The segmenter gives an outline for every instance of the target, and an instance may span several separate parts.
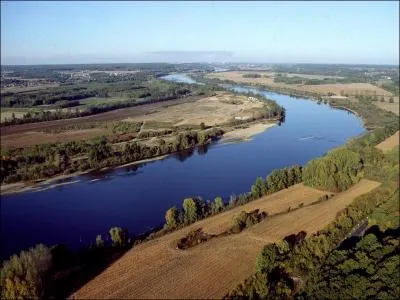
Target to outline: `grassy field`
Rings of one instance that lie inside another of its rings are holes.
[[[246,96],[232,94],[224,92],[220,92],[216,96],[204,97],[195,102],[185,103],[178,106],[171,106],[163,108],[163,110],[155,111],[150,114],[132,117],[126,120],[136,122],[140,121],[153,122],[167,122],[176,126],[185,125],[200,125],[202,122],[209,126],[219,125],[230,121],[236,118],[250,118],[260,110],[263,106],[263,102],[259,101],[255,102],[249,101]]]
[[[92,97],[82,100],[78,101],[80,102],[82,106],[88,106],[93,105],[106,104],[108,103],[129,101],[129,98],[127,97],[111,97],[107,98],[96,97]]]
[[[385,140],[376,146],[376,148],[377,148],[385,152],[385,151],[389,151],[393,149],[394,147],[399,146],[399,131],[396,132],[396,133]]]
[[[393,103],[385,102],[375,102],[376,105],[382,109],[392,112],[398,115],[399,115],[399,98],[397,97],[392,97],[394,98],[394,102]],[[387,101],[387,99],[384,100]]]
[[[350,189],[334,197],[330,200],[296,210],[292,212],[270,218],[238,234],[213,239],[188,250],[176,250],[176,241],[184,236],[192,229],[202,228],[207,232],[218,232],[226,228],[234,216],[242,210],[250,210],[256,208],[260,208],[270,213],[284,211],[290,206],[295,206],[301,203],[311,203],[324,192],[306,187],[300,184],[222,214],[211,217],[160,238],[142,244],[132,249],[102,273],[71,296],[78,299],[121,298],[172,298],[176,299],[187,298],[203,299],[208,298],[221,298],[239,282],[243,280],[253,273],[253,264],[256,257],[266,243],[275,241],[288,235],[303,230],[310,234],[322,228],[331,222],[339,211],[345,208],[356,197],[377,188],[381,183],[367,180],[363,180]]]
[[[38,131],[28,131],[26,132],[13,134],[6,137],[2,137],[1,142],[1,147],[7,148],[14,147],[26,147],[39,144],[58,142],[64,142],[78,140],[84,140],[107,134],[106,129],[100,128],[93,128],[89,129],[75,130],[70,130],[58,133],[46,133]]]
[[[302,91],[305,92],[316,93],[322,95],[326,95],[330,92],[339,95],[343,92],[344,94],[353,95],[359,94],[370,95],[386,96],[392,96],[390,92],[368,83],[329,84],[313,85],[306,85],[292,84],[278,83],[274,82],[274,73],[268,72],[258,72],[256,73],[269,77],[255,78],[246,78],[242,75],[250,72],[245,72],[233,71],[231,72],[222,72],[209,74],[208,77],[213,78],[217,78],[223,80],[230,80],[238,83],[255,84],[259,84],[269,86],[272,88],[282,88]],[[298,75],[304,77],[304,75],[298,74]]]
[[[55,83],[56,84],[50,83],[52,84],[42,84],[37,86],[19,87],[9,87],[3,88],[1,89],[1,93],[5,93],[9,92],[16,93],[30,92],[47,89],[50,88],[58,87],[60,85]]]

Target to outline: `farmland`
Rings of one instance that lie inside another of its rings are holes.
[[[392,150],[395,147],[399,145],[400,138],[399,133],[399,131],[398,130],[395,134],[389,137],[375,147],[383,151],[388,151]]]
[[[330,93],[337,95],[345,94],[353,96],[360,94],[367,95],[390,96],[393,94],[383,89],[368,83],[349,83],[343,84],[339,83],[331,84],[306,85],[300,84],[288,84],[274,81],[276,74],[271,72],[256,72],[262,76],[259,78],[247,78],[242,76],[249,72],[237,71],[233,71],[231,72],[226,72],[216,73],[208,75],[211,78],[217,78],[221,80],[230,80],[239,83],[264,85],[273,88],[281,88],[296,91],[296,90],[304,92],[314,93],[322,95],[327,95]],[[312,77],[315,78],[316,74]],[[317,76],[319,79],[321,76]],[[326,79],[326,76],[322,77]],[[300,74],[298,75],[305,76]],[[292,78],[293,74],[291,74]]]
[[[236,209],[199,222],[158,239],[150,241],[136,247],[129,252],[72,296],[78,298],[127,298],[131,297],[142,298],[221,298],[239,282],[250,275],[253,271],[253,264],[257,254],[266,243],[274,241],[294,232],[305,230],[309,234],[315,232],[328,224],[335,218],[336,214],[350,203],[355,197],[368,192],[378,187],[379,183],[367,180],[363,180],[347,191],[325,202],[302,208],[292,212],[266,220],[239,234],[215,239],[186,251],[176,250],[174,246],[175,241],[185,235],[189,230],[201,227],[205,230],[217,232],[222,229],[230,222],[233,215],[241,210],[248,210],[259,207],[265,210],[274,211],[285,210],[288,206],[315,201],[322,192],[299,185],[293,187]],[[279,207],[274,206],[277,202],[281,203]],[[177,289],[176,286],[189,287]]]

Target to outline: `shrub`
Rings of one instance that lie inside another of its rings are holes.
[[[128,239],[128,233],[126,229],[122,229],[121,227],[114,227],[109,230],[109,233],[113,244],[113,246],[126,246]]]
[[[179,212],[177,208],[175,207],[171,207],[173,208],[168,209],[165,216],[166,222],[166,226],[168,229],[172,229],[176,228],[179,224]]]

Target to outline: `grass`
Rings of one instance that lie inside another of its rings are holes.
[[[85,99],[79,101],[81,105],[87,106],[111,103],[114,102],[120,102],[129,101],[131,100],[127,97],[114,97],[104,98],[96,97],[93,97]]]

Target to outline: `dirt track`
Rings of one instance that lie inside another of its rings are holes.
[[[392,149],[396,146],[399,146],[399,131],[396,132],[396,133],[389,137],[375,147],[385,152],[386,151],[388,151]]]
[[[327,201],[268,219],[239,234],[214,239],[188,250],[175,250],[176,240],[184,236],[189,230],[201,227],[207,232],[217,232],[226,227],[234,215],[238,214],[243,209],[248,210],[259,208],[270,213],[286,210],[288,206],[295,207],[302,202],[306,204],[315,201],[323,192],[304,186],[300,184],[272,195],[227,212],[202,221],[163,237],[147,242],[132,249],[102,273],[87,284],[72,296],[78,299],[119,298],[167,298],[171,299],[194,298],[221,298],[243,280],[253,273],[255,259],[265,244],[275,241],[289,234],[304,230],[309,234],[313,233],[327,225],[335,218],[336,213],[351,203],[356,196],[366,193],[378,187],[380,183],[367,180],[363,180],[347,191],[338,195]]]

